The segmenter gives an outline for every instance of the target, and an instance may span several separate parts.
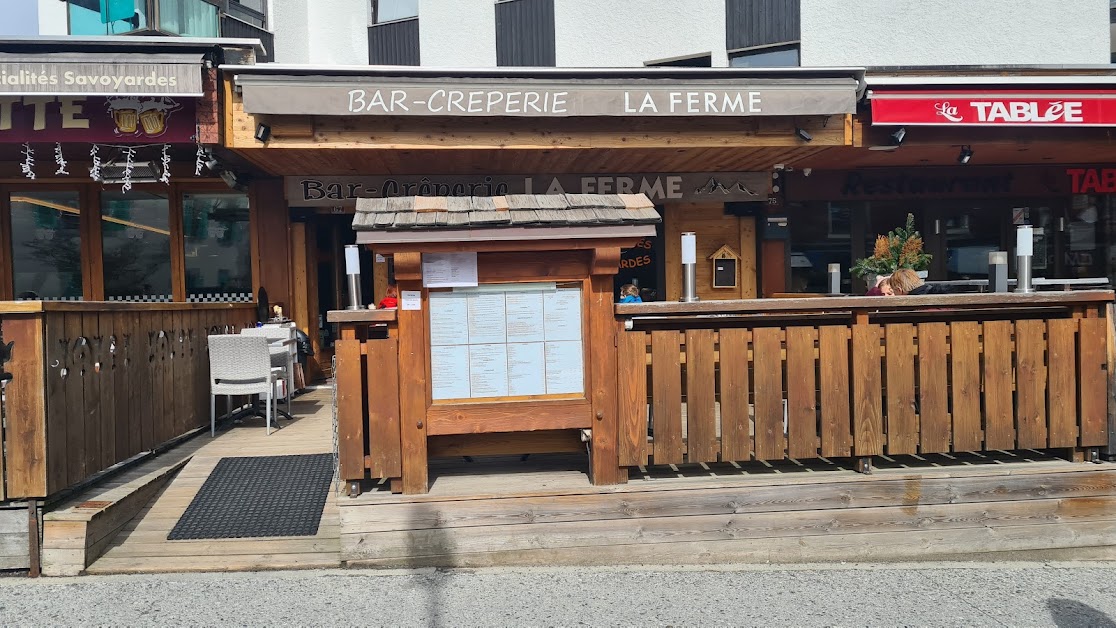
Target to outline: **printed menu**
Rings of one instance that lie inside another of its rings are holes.
[[[432,395],[435,400],[575,394],[584,393],[584,365],[581,292],[579,288],[561,288],[546,283],[489,285],[429,293]]]

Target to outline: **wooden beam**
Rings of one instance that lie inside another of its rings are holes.
[[[399,369],[403,491],[408,494],[428,492],[427,423],[428,380],[425,303],[422,310],[398,310],[398,326],[399,340],[398,363]],[[400,292],[409,290],[422,291],[421,253],[399,253],[394,256]]]
[[[81,195],[82,217],[79,223],[82,229],[81,251],[84,299],[91,301],[105,301],[103,248],[101,196],[100,186],[95,185],[84,186]]]
[[[176,184],[170,187],[169,210],[170,214],[169,218],[172,298],[174,302],[187,302],[187,296],[185,262],[184,223],[183,209],[181,192]]]

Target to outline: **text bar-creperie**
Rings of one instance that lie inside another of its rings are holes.
[[[873,125],[1001,126],[1116,126],[1116,91],[1095,90],[1019,91],[1003,91],[975,90],[971,92],[882,91],[871,94]]]

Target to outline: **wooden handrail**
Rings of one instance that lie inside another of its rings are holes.
[[[372,310],[364,309],[362,310],[332,310],[327,313],[327,321],[331,323],[391,323],[396,321],[397,315],[395,309],[380,309]]]
[[[256,302],[138,302],[116,301],[0,301],[0,314],[20,314],[54,312],[104,312],[127,311],[188,311],[221,310],[252,307],[256,307]]]
[[[655,302],[615,305],[615,314],[623,317],[646,316],[666,316],[728,314],[819,312],[835,313],[857,311],[910,311],[930,308],[971,309],[995,307],[1040,307],[1096,304],[1113,301],[1116,295],[1112,290],[1083,290],[1065,293],[1056,292],[1025,294],[1001,293],[903,296],[899,297],[850,297],[705,301],[689,303],[673,302]]]

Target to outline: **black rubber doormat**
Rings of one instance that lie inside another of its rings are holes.
[[[334,472],[331,454],[305,455],[250,457],[229,457],[221,459],[168,536],[168,540],[211,539],[316,535]]]

